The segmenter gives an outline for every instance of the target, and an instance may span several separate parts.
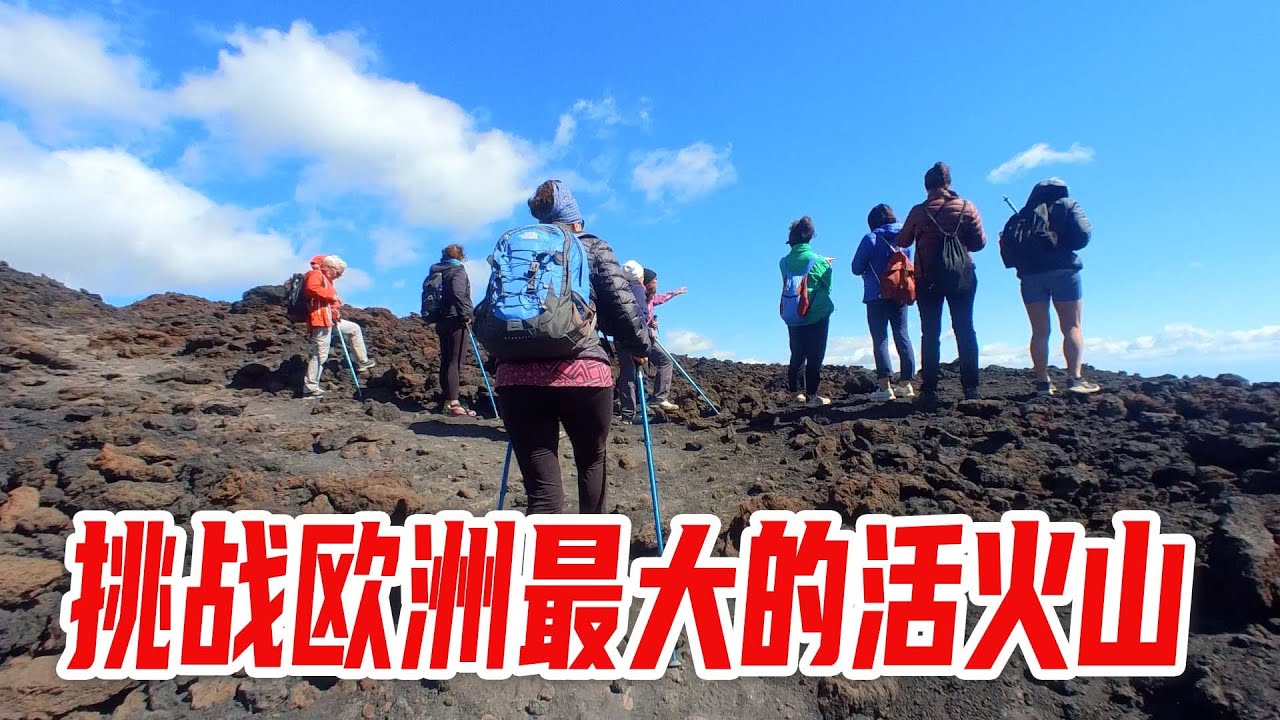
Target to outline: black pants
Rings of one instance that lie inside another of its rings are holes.
[[[799,390],[800,373],[803,367],[805,378],[805,393],[811,396],[817,394],[821,371],[826,349],[830,316],[819,322],[808,325],[788,327],[791,353],[788,376],[788,383],[791,393]]]
[[[523,479],[528,502],[527,514],[562,513],[564,496],[559,459],[559,434],[561,423],[573,448],[578,477],[579,513],[596,514],[605,512],[607,480],[606,473],[606,444],[612,418],[613,387],[594,388],[512,386],[499,389],[502,417]]]
[[[979,352],[974,323],[974,303],[978,281],[974,278],[958,289],[942,293],[920,292],[917,297],[921,319],[922,335],[921,347],[922,389],[927,392],[936,391],[940,375],[940,347],[942,307],[944,300],[948,307],[956,340],[961,369],[962,386],[967,390],[976,389],[979,384]]]
[[[440,363],[439,378],[443,403],[448,404],[459,399],[460,369],[467,345],[467,335],[464,322],[459,318],[451,318],[439,321],[436,326],[440,349]]]

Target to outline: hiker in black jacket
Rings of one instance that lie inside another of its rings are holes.
[[[440,262],[432,266],[429,275],[439,272],[442,276],[442,301],[440,319],[436,324],[440,351],[440,382],[442,397],[441,412],[449,415],[474,417],[476,413],[459,405],[459,385],[460,369],[467,345],[467,331],[474,317],[469,279],[464,266],[465,256],[461,245],[453,244],[443,250]]]

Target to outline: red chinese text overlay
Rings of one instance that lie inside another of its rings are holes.
[[[65,560],[72,579],[59,616],[68,641],[57,670],[65,679],[165,679],[179,675],[332,676],[347,678],[446,679],[460,672],[491,679],[535,675],[551,679],[649,679],[662,676],[683,635],[697,675],[709,679],[796,674],[866,678],[891,675],[949,675],[969,680],[998,677],[1016,648],[1037,678],[1179,675],[1185,669],[1194,542],[1188,535],[1162,534],[1154,511],[1123,511],[1113,518],[1115,538],[1091,537],[1076,523],[1051,522],[1042,512],[1010,511],[997,523],[977,523],[962,515],[912,517],[862,516],[851,530],[832,512],[761,511],[737,538],[723,536],[715,515],[680,515],[672,520],[669,542],[661,556],[631,559],[631,522],[623,515],[524,516],[507,510],[480,517],[454,511],[412,517],[395,527],[383,513],[289,517],[260,511],[195,513],[189,534],[166,511],[77,513]],[[976,624],[966,627],[971,605],[979,609]],[[716,550],[727,545],[740,548],[736,558]]]

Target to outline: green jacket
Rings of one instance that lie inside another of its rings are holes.
[[[816,260],[808,276],[807,286],[809,294],[810,307],[804,325],[818,323],[834,313],[835,307],[831,298],[832,267],[825,257],[815,253],[807,242],[793,246],[783,260],[789,272],[800,273],[811,260]]]

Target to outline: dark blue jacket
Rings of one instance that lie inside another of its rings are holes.
[[[895,223],[877,228],[863,237],[852,261],[852,270],[854,275],[862,277],[864,285],[864,303],[881,300],[880,278],[883,274],[894,249],[898,248],[896,239],[903,226]],[[903,248],[909,259],[912,253],[912,248]]]
[[[1069,191],[1065,182],[1057,177],[1038,183],[1030,193],[1024,210],[1045,204],[1049,206],[1049,229],[1058,236],[1058,248],[1027,260],[1018,270],[1018,277],[1056,270],[1080,270],[1084,267],[1076,252],[1087,246],[1091,238],[1091,225],[1079,204],[1069,197]]]

